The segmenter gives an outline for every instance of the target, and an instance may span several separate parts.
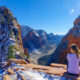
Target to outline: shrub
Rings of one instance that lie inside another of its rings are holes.
[[[7,59],[11,58],[15,58],[15,55],[13,54],[14,50],[13,51],[14,47],[15,46],[10,45],[9,47],[8,45],[8,54],[7,52],[8,56]]]
[[[22,51],[21,53],[22,55],[28,59],[30,58],[29,54],[28,52],[26,56]]]

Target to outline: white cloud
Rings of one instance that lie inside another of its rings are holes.
[[[75,13],[75,9],[71,9],[70,11],[70,15],[71,14]]]

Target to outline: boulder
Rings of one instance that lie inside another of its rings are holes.
[[[22,59],[9,59],[9,62],[12,62],[18,64],[27,64],[27,63],[24,59],[20,60]]]
[[[4,75],[2,80],[12,80],[8,74],[6,74]]]
[[[12,69],[8,68],[10,69],[7,69],[8,74],[10,75],[14,75],[15,73]]]

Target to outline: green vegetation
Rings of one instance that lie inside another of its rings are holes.
[[[21,52],[21,54],[22,56],[27,58],[25,54],[23,53],[25,52]]]
[[[8,54],[7,52],[8,56],[7,59],[11,58],[15,58],[15,55],[13,54],[14,50],[14,46],[10,45],[9,47],[8,45]]]
[[[21,54],[22,56],[28,58],[26,59],[30,59],[29,53],[28,52],[26,56],[22,51]]]
[[[13,32],[10,28],[10,32],[9,36],[12,37],[13,37]]]
[[[20,51],[19,45],[18,46],[17,42],[15,46],[14,44],[14,48],[16,51]]]
[[[4,24],[4,19],[1,15],[0,17],[1,21],[1,24]]]
[[[4,11],[4,14],[6,17],[8,12],[5,10]]]
[[[18,39],[18,35],[16,35],[15,38]]]
[[[26,55],[29,60],[30,56],[28,52],[27,55]]]

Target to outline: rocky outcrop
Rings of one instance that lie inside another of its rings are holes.
[[[5,74],[2,80],[12,80],[8,74]]]
[[[4,7],[0,7],[0,61],[6,61],[7,59],[17,57],[16,53],[19,52],[19,53],[23,53],[23,46],[21,38],[21,30],[20,26],[17,21],[17,20],[13,15],[9,9],[3,6]]]
[[[10,69],[7,69],[8,74],[10,75],[14,75],[15,73],[12,69],[8,68]]]
[[[16,59],[9,59],[9,62],[13,62],[17,64],[26,64],[28,63],[24,60]]]
[[[0,80],[38,80],[36,79],[46,80],[44,79],[50,80],[57,79],[55,78],[60,79],[69,79],[76,80],[80,80],[80,76],[73,76],[66,73],[67,71],[67,65],[60,64],[56,64],[52,63],[51,66],[44,66],[40,65],[28,64],[29,63],[25,64],[23,62],[23,64],[19,62],[19,63],[15,61],[18,61],[18,59],[12,59],[10,66],[8,67],[7,68],[2,74],[0,78]],[[56,78],[55,77],[55,75],[57,75]]]
[[[80,16],[74,21],[74,25],[72,29],[69,30],[71,31],[67,32],[69,33],[65,35],[62,40],[60,44],[56,50],[55,53],[54,52],[50,60],[49,59],[49,63],[53,62],[62,63],[67,63],[66,55],[69,53],[70,53],[70,48],[71,44],[77,44],[80,49]]]

